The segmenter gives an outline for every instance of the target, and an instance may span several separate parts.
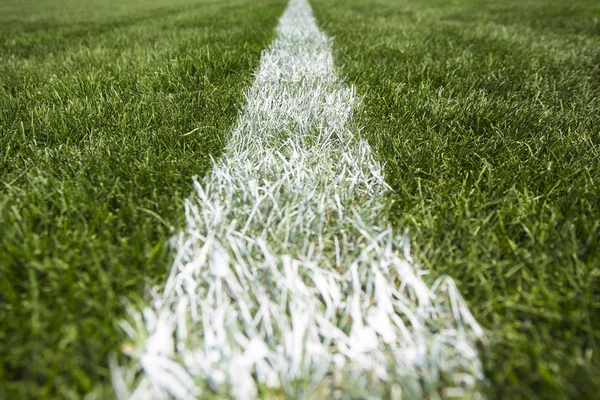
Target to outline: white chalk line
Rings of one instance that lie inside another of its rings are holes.
[[[484,378],[476,347],[485,337],[450,278],[440,278],[428,288],[411,257],[408,240],[385,223],[386,191],[382,167],[373,156],[367,141],[360,139],[350,118],[360,99],[334,72],[331,42],[317,27],[307,0],[291,0],[279,22],[276,39],[261,57],[260,66],[226,150],[209,175],[194,183],[196,191],[186,202],[186,228],[172,241],[177,255],[163,291],[154,293],[152,303],[140,311],[133,306],[122,326],[132,341],[124,349],[129,361],[122,367],[112,358],[113,385],[120,398],[165,398],[188,399],[215,395],[246,399],[269,393],[295,397],[377,397],[401,396],[405,398],[477,396],[477,383]]]

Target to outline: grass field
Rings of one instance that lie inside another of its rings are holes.
[[[271,41],[275,24],[285,5],[283,1],[248,2],[243,0],[219,1],[109,1],[62,1],[4,1],[0,7],[0,276],[0,398],[79,398],[98,384],[108,384],[107,353],[119,345],[123,334],[117,324],[122,315],[124,298],[142,297],[145,285],[161,282],[171,261],[165,243],[183,219],[183,200],[192,189],[192,175],[204,175],[212,157],[219,156],[228,127],[232,124],[261,52]]]
[[[362,112],[364,132],[387,165],[387,179],[395,190],[393,220],[411,231],[412,244],[419,247],[421,260],[431,266],[434,274],[447,273],[459,281],[462,292],[476,318],[486,329],[492,344],[485,360],[491,398],[594,398],[600,389],[600,243],[600,8],[595,1],[450,1],[325,0],[312,2],[321,27],[335,38],[336,64],[365,100]]]
[[[389,216],[397,227],[408,227],[415,257],[432,270],[432,278],[445,272],[455,278],[468,305],[490,339],[483,359],[491,398],[593,398],[600,389],[600,150],[600,6],[593,0],[513,0],[311,0],[320,28],[334,39],[335,65],[348,84],[353,84],[364,101],[356,117],[375,152],[384,163],[394,205]],[[204,175],[221,152],[263,51],[270,43],[285,0],[168,0],[141,1],[7,0],[0,4],[0,338],[0,398],[79,398],[91,391],[101,398],[112,398],[106,354],[118,348],[124,336],[117,324],[124,314],[124,299],[142,299],[145,286],[163,283],[173,259],[166,242],[184,222],[183,201],[192,190],[192,175]]]

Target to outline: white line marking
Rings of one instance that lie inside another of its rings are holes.
[[[223,157],[208,176],[195,184],[196,192],[186,203],[187,226],[173,242],[178,254],[164,289],[142,313],[132,309],[130,322],[122,322],[133,343],[125,350],[132,360],[126,368],[112,365],[119,398],[195,398],[212,392],[241,399],[256,397],[265,388],[294,397],[330,397],[350,392],[356,397],[404,396],[408,398],[473,394],[483,375],[475,344],[484,336],[450,278],[441,278],[429,289],[413,263],[406,237],[398,237],[390,227],[379,225],[385,219],[386,189],[380,164],[374,159],[369,144],[350,131],[352,113],[359,100],[334,72],[330,40],[318,30],[307,0],[291,0],[277,27],[277,38],[263,55],[255,81],[246,96],[246,103]]]

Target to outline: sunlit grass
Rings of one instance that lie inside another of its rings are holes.
[[[203,175],[221,151],[229,125],[233,123],[261,51],[271,40],[275,23],[283,9],[285,1],[218,1],[94,2],[58,1],[3,3],[0,8],[0,276],[0,398],[79,398],[94,386],[107,382],[107,353],[121,342],[122,332],[117,324],[123,313],[122,298],[142,296],[145,284],[162,281],[172,258],[164,245],[172,234],[170,228],[183,222],[183,200],[192,189],[192,175]]]
[[[364,133],[386,164],[387,180],[394,190],[395,208],[391,215],[397,225],[410,228],[412,245],[419,248],[419,257],[435,274],[448,273],[460,282],[459,287],[477,319],[487,329],[492,345],[485,359],[491,398],[590,398],[597,394],[600,383],[598,344],[600,340],[600,250],[598,240],[600,232],[600,121],[599,72],[600,50],[598,6],[592,1],[371,1],[313,0],[313,6],[321,27],[335,38],[335,62],[364,99]]]

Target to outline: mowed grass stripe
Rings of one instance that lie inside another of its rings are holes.
[[[476,396],[483,374],[478,349],[484,337],[450,278],[430,279],[431,288],[420,278],[426,273],[411,261],[408,239],[386,225],[387,190],[380,165],[350,119],[359,100],[334,72],[330,39],[318,30],[307,0],[292,0],[279,22],[276,39],[263,54],[256,76],[222,157],[205,178],[195,183],[196,190],[186,204],[186,228],[173,240],[177,252],[171,273],[164,287],[157,288],[149,305],[141,309],[131,308],[130,318],[121,323],[131,340],[124,345],[124,368],[114,364],[114,384],[121,399],[233,397],[240,399],[270,396],[310,398],[424,398]]]
[[[485,360],[491,398],[595,398],[600,387],[600,275],[597,270],[600,263],[600,153],[600,98],[599,94],[600,16],[597,1],[463,1],[313,0],[317,19],[328,34],[335,36],[335,62],[364,99],[360,114],[365,134],[386,165],[387,182],[393,187],[395,207],[389,214],[397,226],[409,227],[418,259],[432,266],[433,274],[448,273],[454,277],[475,316],[487,330],[492,344]]]
[[[261,51],[271,40],[275,23],[283,8],[283,1],[157,2],[149,9],[145,2],[73,2],[54,0],[45,2],[3,2],[0,16],[3,46],[0,52],[0,273],[0,398],[79,398],[94,387],[99,391],[108,379],[107,353],[122,341],[122,331],[116,324],[123,314],[122,298],[136,299],[146,285],[163,280],[170,255],[166,245],[173,226],[181,225],[184,197],[192,188],[191,175],[204,175],[211,165],[210,157],[217,157],[223,149],[223,133],[233,123]],[[63,37],[77,26],[80,36]],[[99,396],[113,397],[112,388]],[[45,22],[45,30],[32,29]],[[97,20],[105,28],[96,30]]]

